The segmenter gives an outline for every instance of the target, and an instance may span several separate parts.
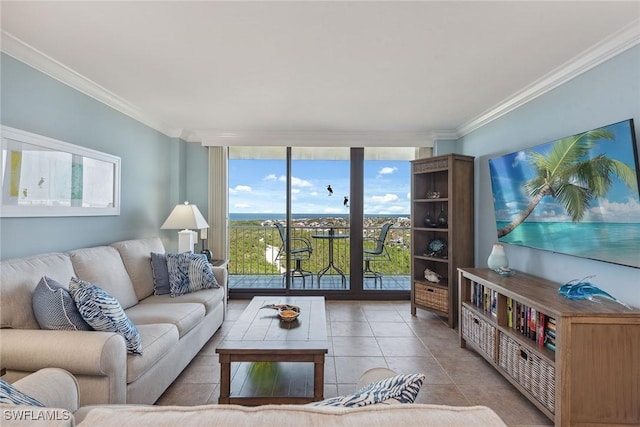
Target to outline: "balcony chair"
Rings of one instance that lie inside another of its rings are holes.
[[[302,284],[303,288],[306,288],[306,277],[311,277],[311,287],[313,287],[313,272],[302,269],[302,261],[310,259],[311,254],[313,251],[310,241],[304,237],[298,236],[296,237],[291,237],[290,242],[291,248],[289,253],[291,260],[295,261],[295,266],[291,273],[292,283],[295,278],[298,277],[302,278]],[[275,260],[284,260],[286,263],[286,253],[287,255],[286,244],[287,240],[285,228],[281,223],[275,221],[275,226],[278,230],[282,243]],[[286,277],[286,272],[283,276],[283,283]]]
[[[387,223],[382,226],[379,236],[374,239],[364,239],[365,245],[367,241],[375,243],[375,247],[371,248],[365,247],[363,251],[364,253],[364,257],[365,267],[363,271],[363,278],[374,278],[374,286],[377,286],[377,281],[380,280],[380,287],[382,290],[382,273],[371,269],[371,262],[376,261],[382,258],[390,259],[385,243],[389,230],[393,224],[391,223]]]

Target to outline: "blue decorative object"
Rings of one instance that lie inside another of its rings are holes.
[[[446,240],[442,239],[436,239],[429,240],[428,247],[428,251],[425,255],[432,257],[440,257],[444,255],[447,249],[447,244]]]
[[[572,280],[561,286],[558,290],[559,293],[569,299],[575,300],[586,299],[595,302],[601,302],[596,298],[603,298],[611,300],[629,309],[632,308],[589,282],[589,279],[595,276],[588,276],[579,281],[576,279]]]

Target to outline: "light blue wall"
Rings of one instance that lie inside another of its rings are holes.
[[[487,159],[630,118],[635,120],[636,133],[640,132],[640,45],[625,52],[500,118],[465,136],[459,142],[462,154],[476,156],[475,187],[476,214],[475,226],[476,266],[486,266],[486,261],[493,243],[497,241],[488,164]],[[562,282],[591,275],[596,275],[592,282],[630,304],[640,308],[640,269],[621,266],[511,245],[506,246],[511,268],[538,275],[557,282]],[[640,135],[635,136],[640,142]]]
[[[121,212],[120,216],[92,217],[0,218],[0,257],[4,259],[48,252],[69,250],[77,248],[107,244],[120,240],[154,236],[161,236],[168,250],[175,250],[177,246],[177,234],[173,231],[161,231],[160,227],[174,205],[186,197],[187,179],[186,166],[188,150],[184,141],[170,138],[111,108],[67,86],[8,56],[1,54],[1,124],[119,156],[122,160],[122,177]]]
[[[188,166],[186,173],[186,179],[187,185],[186,192],[187,200],[194,205],[195,203],[206,220],[208,216],[208,148],[204,147],[198,143],[186,143],[186,162]]]

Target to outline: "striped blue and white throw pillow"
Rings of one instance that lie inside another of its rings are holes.
[[[377,381],[370,384],[358,390],[353,394],[326,399],[322,401],[311,403],[310,406],[328,406],[351,407],[358,407],[382,403],[393,399],[395,403],[413,403],[416,398],[425,379],[425,375],[421,373],[419,374],[403,374]]]
[[[184,253],[167,253],[166,255],[170,289],[171,296],[177,296],[209,288],[218,288],[219,285],[214,275],[210,264],[204,254],[195,254],[186,252]]]
[[[5,381],[0,379],[0,404],[27,405],[33,406],[44,407],[44,405],[36,399],[24,393],[17,389],[11,384]]]
[[[138,330],[131,320],[127,316],[118,301],[106,291],[98,286],[92,283],[75,278],[71,279],[69,286],[69,291],[75,302],[80,313],[87,323],[96,330],[118,333],[124,337],[126,344],[127,351],[130,353],[140,355],[142,354],[142,341]]]
[[[32,306],[35,317],[39,325],[43,329],[58,330],[92,330],[91,325],[90,327],[80,314],[73,299],[68,290],[64,288],[62,284],[51,278],[43,276],[34,290],[32,297]]]

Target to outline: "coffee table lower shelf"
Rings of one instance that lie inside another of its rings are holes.
[[[326,343],[320,343],[306,342],[310,349],[258,349],[252,350],[233,348],[226,348],[223,344],[215,350],[219,353],[220,371],[220,391],[219,404],[237,404],[251,406],[270,404],[302,404],[317,401],[324,400],[324,367],[326,350]],[[231,365],[234,362],[314,362],[314,396],[231,396]]]

